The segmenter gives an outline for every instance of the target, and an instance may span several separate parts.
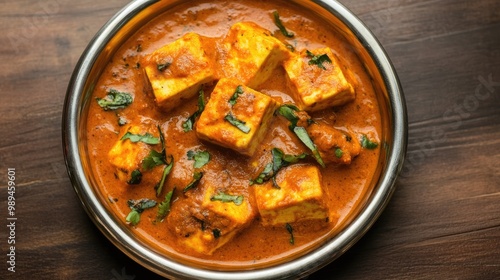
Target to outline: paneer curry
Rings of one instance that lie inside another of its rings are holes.
[[[94,89],[87,126],[87,142],[93,170],[102,195],[112,212],[139,237],[158,251],[174,258],[200,263],[207,267],[263,265],[283,260],[311,249],[342,228],[369,192],[380,154],[380,114],[376,96],[369,77],[354,50],[337,30],[317,16],[286,1],[253,1],[194,0],[177,6],[142,27],[113,55]]]

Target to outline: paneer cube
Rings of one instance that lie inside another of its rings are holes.
[[[307,111],[316,111],[331,107],[343,105],[355,99],[355,94],[354,87],[347,81],[346,76],[350,76],[349,70],[341,65],[335,54],[334,55],[329,47],[309,51],[305,50],[292,56],[283,63],[287,76],[288,85],[293,97],[301,109]]]
[[[229,193],[215,185],[211,184],[205,188],[202,200],[199,204],[195,203],[191,200],[185,200],[175,204],[168,218],[169,223],[175,225],[174,229],[181,243],[185,246],[195,251],[203,254],[210,255],[219,248],[229,242],[252,222],[255,216],[255,211],[249,202],[247,197],[237,193]],[[205,180],[204,184],[208,184]]]
[[[273,113],[278,104],[271,97],[240,84],[237,80],[222,78],[216,85],[204,110],[196,124],[195,130],[199,138],[227,148],[232,149],[244,155],[253,155],[257,147],[264,137],[272,120]]]
[[[243,84],[254,89],[269,78],[275,68],[280,65],[288,57],[290,53],[284,44],[273,36],[269,31],[251,22],[240,22],[233,25],[224,39],[222,43],[222,62],[221,69],[223,77],[234,78]]]
[[[108,154],[110,162],[117,170],[117,175],[119,179],[125,182],[130,182],[132,173],[135,170],[139,170],[143,159],[149,154],[150,148],[148,145],[142,142],[133,142],[127,139],[124,140],[118,140],[111,149]],[[120,137],[121,139],[125,133],[129,132],[133,134],[145,134],[146,132],[144,128],[137,126],[129,126]]]
[[[198,92],[202,84],[209,83],[215,79],[214,73],[213,60],[208,56],[204,50],[204,41],[200,35],[193,33],[188,33],[179,39],[157,50],[143,62],[146,75],[153,90],[157,105],[167,111],[171,110],[179,106],[183,100],[190,98]]]
[[[281,188],[276,188],[271,181],[263,185],[254,185],[255,197],[263,225],[273,225],[297,222],[308,220],[324,220],[331,217],[325,198],[325,194],[323,190],[321,173],[317,166],[297,164],[285,168],[279,171],[276,178],[276,183]]]

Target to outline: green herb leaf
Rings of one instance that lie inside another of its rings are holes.
[[[129,200],[128,199],[127,204],[131,210],[131,212],[127,215],[126,220],[128,222],[132,224],[133,225],[137,225],[140,220],[140,214],[145,210],[152,207],[156,206],[157,202],[156,201],[145,198],[137,200]]]
[[[271,152],[272,152],[272,156],[273,160],[272,159],[273,169],[273,173],[276,174],[280,168],[281,169],[283,166],[283,159],[284,153],[281,149],[277,148],[273,148]]]
[[[187,152],[187,156],[189,160],[194,160],[195,162],[194,164],[194,168],[200,168],[207,164],[210,160],[210,155],[208,151],[201,151],[195,152],[190,150],[190,151]]]
[[[142,179],[142,174],[140,170],[136,169],[137,170],[133,170],[131,174],[131,178],[127,183],[131,185],[135,185],[140,184],[140,183]]]
[[[293,163],[297,162],[301,159],[303,159],[308,155],[304,153],[297,155],[293,155],[285,154],[281,149],[277,148],[273,148],[271,152],[272,152],[272,162],[267,164],[262,172],[258,176],[258,177],[250,181],[250,185],[257,184],[262,184],[273,178],[273,187],[280,189],[278,185],[275,180],[275,176],[281,168],[285,167]]]
[[[306,53],[308,57],[310,57],[309,65],[316,65],[321,69],[326,70],[325,66],[322,64],[326,62],[328,63],[332,63],[331,59],[329,58],[327,54],[315,55],[311,52],[308,50],[306,50]]]
[[[337,158],[341,158],[343,154],[343,153],[342,149],[338,148],[335,150],[335,155]]]
[[[219,229],[213,229],[212,231],[215,239],[219,238],[221,235],[221,233]]]
[[[124,92],[120,92],[114,89],[110,89],[110,90],[105,98],[97,98],[98,105],[106,111],[109,110],[113,110],[125,108],[133,102],[133,100],[132,96],[128,93]]]
[[[132,142],[134,143],[138,142],[142,142],[147,144],[154,145],[160,143],[160,142],[159,138],[155,137],[151,134],[149,133],[145,133],[144,135],[129,133],[131,132],[128,132],[124,134],[120,140],[123,140],[121,141],[128,139]]]
[[[273,163],[268,163],[264,168],[264,169],[258,176],[258,177],[250,181],[250,185],[257,184],[263,184],[263,183],[268,181],[273,175]]]
[[[149,199],[145,198],[144,198],[137,200],[133,200],[131,199],[127,201],[127,205],[133,210],[135,210],[140,213],[149,208],[156,206],[157,202],[154,200]]]
[[[203,176],[203,173],[201,172],[195,172],[193,176],[193,180],[183,189],[184,194],[185,193],[191,189],[195,188],[196,187]]]
[[[161,64],[157,64],[157,69],[161,72],[162,72],[168,68],[171,64],[170,62],[168,62]]]
[[[288,127],[293,130],[299,120],[299,117],[294,113],[300,110],[293,104],[284,104],[277,109],[278,114],[284,117],[291,122],[290,126]]]
[[[309,136],[305,128],[303,127],[295,127],[293,130],[294,132],[304,145],[312,151],[314,157],[319,164],[323,167],[325,167],[325,165],[317,148]]]
[[[198,102],[198,110],[191,115],[182,125],[184,132],[187,132],[192,130],[197,117],[204,111],[205,106],[204,95],[204,91],[202,90],[199,91]]]
[[[366,149],[374,149],[378,147],[378,143],[375,142],[370,140],[364,133],[361,137],[361,146]]]
[[[280,14],[276,11],[273,12],[274,22],[275,24],[279,29],[283,35],[290,38],[294,37],[294,33],[288,31],[285,27],[280,19],[279,15]]]
[[[156,192],[156,196],[159,197],[162,191],[163,186],[165,182],[166,178],[171,171],[171,170],[173,166],[174,162],[172,159],[169,165],[168,163],[167,167],[166,165],[162,173],[162,177],[160,181],[155,187]]]
[[[142,168],[146,170],[150,170],[157,166],[164,164],[166,164],[163,153],[155,151],[156,150],[151,150],[148,155],[143,160],[142,164]]]
[[[244,93],[243,87],[240,85],[238,85],[235,91],[228,102],[229,103],[233,106],[236,104],[238,97]]]
[[[289,239],[290,244],[294,245],[294,239],[293,230],[292,226],[288,223],[287,222],[285,226],[290,235],[290,241]]]
[[[136,225],[139,223],[140,219],[140,213],[135,210],[133,210],[127,215],[126,220],[126,221],[135,226]]]
[[[236,205],[238,206],[242,204],[244,199],[243,195],[232,195],[226,194],[221,192],[211,197],[210,201],[219,201],[227,203],[228,202],[232,202]]]
[[[239,129],[241,131],[247,134],[249,133],[251,129],[247,126],[246,127],[246,122],[240,120],[236,118],[230,113],[229,113],[223,118],[227,121],[232,125]]]
[[[167,216],[170,211],[173,194],[175,191],[175,187],[174,189],[167,193],[163,202],[161,202],[158,206],[158,211],[156,220],[161,222]]]

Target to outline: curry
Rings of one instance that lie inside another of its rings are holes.
[[[316,247],[325,237],[340,231],[369,192],[380,154],[381,117],[375,93],[369,77],[354,50],[335,29],[315,15],[284,1],[212,1],[194,0],[177,6],[142,27],[114,54],[94,89],[87,126],[88,152],[101,193],[109,207],[136,235],[158,251],[175,259],[199,263],[207,267],[237,267],[265,265],[284,260]]]

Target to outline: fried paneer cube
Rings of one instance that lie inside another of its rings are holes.
[[[194,33],[187,33],[182,37],[175,41],[157,50],[143,62],[146,75],[152,88],[157,105],[167,111],[177,107],[185,100],[190,98],[198,92],[202,84],[209,83],[215,79],[214,73],[213,60],[207,55],[203,38],[199,35]]]
[[[271,32],[251,22],[240,22],[233,25],[224,39],[222,43],[221,61],[222,61],[221,69],[223,77],[234,78],[250,88],[255,88],[269,78],[275,68],[279,66],[288,57],[290,52],[282,42],[272,36]]]
[[[178,237],[179,241],[187,247],[195,251],[203,254],[210,255],[219,248],[230,241],[240,232],[248,226],[253,220],[255,216],[255,211],[249,202],[247,197],[236,193],[233,194],[213,184],[209,184],[204,190],[202,201],[198,203],[193,200],[184,200],[174,204],[171,212],[168,218],[168,222],[174,226],[174,231]],[[204,184],[208,184],[205,180]]]
[[[232,79],[222,78],[216,85],[204,110],[196,124],[195,129],[198,137],[209,142],[228,148],[232,149],[242,154],[250,156],[253,155],[260,142],[262,141],[272,120],[273,113],[278,104],[270,97],[241,84],[236,80]]]
[[[352,136],[347,133],[324,124],[313,124],[307,127],[307,131],[315,145],[316,145],[321,156],[325,163],[350,164],[355,157],[358,156],[361,150],[361,146],[357,138]]]
[[[331,107],[343,105],[355,99],[355,94],[354,88],[346,78],[349,74],[348,70],[341,65],[336,56],[329,47],[309,51],[305,50],[293,55],[283,63],[284,68],[287,74],[287,79],[288,85],[293,97],[301,109],[307,111],[316,111]]]
[[[297,222],[308,220],[325,220],[331,217],[325,198],[325,193],[322,186],[322,177],[318,167],[311,165],[296,164],[287,167],[281,170],[276,176],[276,183],[280,188],[275,187],[271,181],[263,185],[255,185],[254,188],[255,197],[262,224],[265,225],[273,225]]]
[[[137,126],[128,126],[120,137],[120,139],[116,142],[108,153],[108,157],[110,162],[117,170],[116,174],[119,179],[125,182],[131,182],[132,178],[131,178],[133,170],[139,170],[141,167],[142,160],[150,153],[150,148],[148,144],[141,142],[133,142],[128,139],[122,139],[126,133],[137,134],[145,134],[147,131],[143,127]]]

